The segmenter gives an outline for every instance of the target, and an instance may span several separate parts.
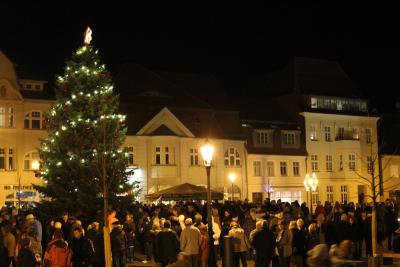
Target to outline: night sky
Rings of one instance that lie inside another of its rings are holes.
[[[280,4],[246,4],[243,0],[236,4],[209,3],[196,1],[200,5],[193,5],[194,1],[182,1],[178,4],[171,4],[171,1],[141,1],[149,4],[143,5],[111,4],[80,4],[67,1],[63,4],[41,4],[33,3],[15,4],[19,1],[8,1],[0,4],[0,47],[11,59],[24,68],[33,71],[46,79],[53,80],[54,73],[61,73],[66,60],[76,48],[82,44],[82,34],[87,24],[93,29],[93,44],[99,49],[105,63],[114,74],[123,62],[134,62],[152,68],[186,72],[209,73],[218,77],[225,85],[231,95],[245,94],[243,88],[249,76],[265,73],[284,66],[292,56],[306,56],[338,60],[349,75],[366,94],[371,97],[394,94],[399,90],[399,41],[400,31],[399,10],[387,4],[350,3],[342,4],[337,1],[318,1],[293,4],[282,0]]]

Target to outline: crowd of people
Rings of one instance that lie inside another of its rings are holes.
[[[220,203],[216,201],[212,205],[212,224],[213,236],[209,236],[207,221],[207,205],[194,201],[163,204],[146,204],[137,202],[131,210],[113,210],[107,215],[108,225],[111,230],[110,237],[113,267],[125,267],[127,262],[138,260],[136,252],[145,255],[144,262],[154,261],[163,266],[207,266],[211,252],[220,260],[225,254],[223,250],[224,242],[231,242],[233,263],[235,267],[242,266],[247,267],[247,260],[255,260],[255,266],[272,266],[276,267],[297,266],[351,266],[353,261],[372,254],[372,239],[371,228],[372,210],[371,205],[347,203],[343,204],[319,203],[311,215],[306,203],[300,205],[297,201],[290,203],[267,200],[263,203],[257,204],[246,201]],[[61,213],[59,217],[46,221],[41,221],[39,214],[19,211],[15,208],[2,208],[0,219],[1,232],[0,239],[0,267],[37,267],[104,266],[104,237],[102,224],[99,219],[76,217],[66,212]],[[399,242],[398,206],[389,199],[377,205],[377,238],[378,246],[396,250]]]

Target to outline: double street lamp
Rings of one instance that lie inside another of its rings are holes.
[[[318,180],[316,174],[314,173],[311,174],[311,176],[307,173],[304,181],[304,185],[306,190],[307,197],[309,191],[312,191],[315,192],[318,184]],[[313,212],[312,202],[313,202],[312,196],[312,192],[310,194],[311,203],[310,201],[311,216]]]
[[[204,161],[204,165],[206,169],[207,179],[207,221],[208,225],[209,245],[210,250],[209,255],[209,264],[208,266],[212,267],[216,266],[216,263],[214,251],[213,227],[212,218],[211,193],[210,174],[213,156],[215,148],[211,144],[207,143],[201,147],[200,150],[202,156]]]

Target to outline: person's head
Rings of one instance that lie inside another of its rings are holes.
[[[53,234],[52,239],[55,240],[59,239],[63,239],[63,234],[62,230],[58,229],[54,231]]]
[[[258,220],[256,223],[256,229],[258,230],[262,230],[263,226],[264,220]]]
[[[77,227],[73,229],[73,237],[77,239],[80,239],[83,235],[83,231],[81,227]]]
[[[203,234],[207,233],[207,226],[206,225],[203,225],[199,226],[199,229],[202,234]]]
[[[54,224],[54,228],[57,229],[61,229],[62,228],[62,224],[59,222],[55,222]]]
[[[284,220],[280,220],[279,222],[278,220],[278,228],[281,232],[282,231],[285,229],[285,221]]]
[[[195,218],[194,218],[196,223],[198,223],[202,221],[202,215],[199,213],[198,212],[195,216]]]
[[[347,215],[344,213],[341,215],[341,221],[348,221]]]
[[[168,220],[166,220],[163,225],[163,228],[166,229],[170,229],[171,227],[171,222]]]
[[[338,250],[339,255],[338,255],[340,258],[349,260],[353,259],[354,252],[355,246],[354,248],[354,243],[348,240],[345,240],[341,242],[339,246],[339,252]]]
[[[309,233],[313,233],[316,232],[317,226],[315,223],[311,223],[308,228]]]
[[[35,218],[33,214],[29,214],[26,216],[26,220],[29,222],[33,221]]]
[[[193,223],[191,218],[187,218],[184,222],[186,226],[191,226]]]
[[[63,221],[66,222],[68,221],[68,213],[67,212],[63,212],[61,215]]]
[[[23,238],[21,241],[21,247],[24,248],[30,248],[31,244],[31,242],[30,238]]]
[[[1,228],[1,234],[4,235],[5,235],[11,232],[11,226],[9,222],[7,221],[6,221],[2,223]]]
[[[232,221],[231,225],[230,223],[231,228],[239,228],[239,224],[235,221]]]
[[[300,217],[296,222],[298,229],[301,230],[304,224],[304,222]]]
[[[230,212],[227,210],[224,211],[224,216],[227,217],[231,216],[230,215]]]
[[[133,220],[133,215],[129,213],[126,215],[126,221],[130,221],[129,222]]]
[[[160,231],[161,229],[161,225],[158,223],[153,223],[152,230],[155,231]]]

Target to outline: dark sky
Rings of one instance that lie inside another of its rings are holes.
[[[338,60],[353,80],[371,97],[399,90],[399,44],[397,40],[400,33],[399,9],[387,4],[359,4],[359,1],[344,1],[357,3],[336,3],[340,1],[297,1],[303,4],[293,4],[283,0],[278,4],[261,3],[255,4],[245,3],[257,1],[237,1],[240,3],[208,3],[201,1],[182,1],[178,3],[170,1],[143,1],[146,5],[130,5],[111,1],[107,4],[92,3],[83,5],[69,0],[64,3],[44,4],[8,1],[0,3],[0,47],[18,64],[32,70],[48,79],[53,79],[55,73],[60,73],[66,59],[71,55],[72,51],[82,44],[82,34],[87,24],[93,29],[93,44],[99,49],[105,63],[114,73],[123,62],[135,62],[151,68],[159,68],[176,71],[207,73],[214,74],[224,82],[231,94],[237,94],[249,75],[265,73],[285,65],[292,56],[307,56]]]

